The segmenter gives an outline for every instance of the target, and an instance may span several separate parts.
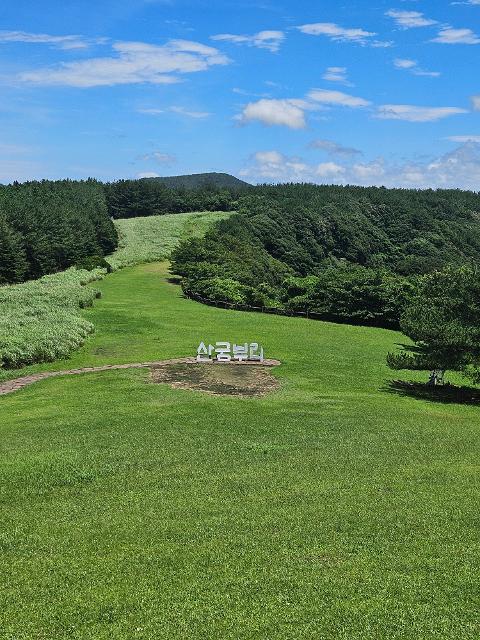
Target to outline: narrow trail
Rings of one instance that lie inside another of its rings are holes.
[[[60,371],[50,371],[37,373],[10,380],[0,384],[0,396],[13,393],[36,382],[53,377],[72,375],[77,375],[85,373],[92,373],[105,371],[159,367],[175,364],[197,364],[196,358],[190,357],[185,358],[181,358],[149,362],[122,364],[105,365],[93,367],[86,367]],[[241,362],[233,361],[221,364],[260,366],[278,366],[280,362],[273,359],[266,359],[262,362],[248,361]]]

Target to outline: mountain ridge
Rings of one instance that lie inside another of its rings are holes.
[[[142,180],[159,182],[170,188],[179,188],[194,189],[203,186],[211,186],[223,188],[243,189],[252,186],[248,183],[228,173],[216,172],[208,172],[206,173],[190,174],[178,175],[174,176],[152,177],[142,178]]]

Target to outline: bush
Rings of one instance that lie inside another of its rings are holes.
[[[92,271],[95,269],[100,268],[105,269],[107,273],[111,273],[114,269],[112,267],[103,256],[90,256],[84,258],[77,262],[75,266],[77,270],[81,270]]]

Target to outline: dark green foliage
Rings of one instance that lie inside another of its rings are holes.
[[[21,235],[14,230],[8,223],[4,215],[0,214],[0,285],[11,283],[18,283],[23,281],[28,268],[25,251],[22,241]]]
[[[105,185],[109,214],[115,218],[126,218],[184,212],[201,211],[231,211],[240,192],[238,186],[226,185],[219,183],[199,183],[195,189],[189,185],[184,185],[181,180],[177,182],[169,182],[165,179],[121,180]]]
[[[398,328],[398,318],[403,307],[411,295],[413,282],[384,270],[376,270],[348,263],[337,267],[328,267],[315,276],[288,279],[284,284],[283,300],[287,308],[297,311],[309,311],[327,320],[338,322]]]
[[[113,270],[109,262],[107,262],[103,256],[88,256],[78,261],[75,266],[79,270],[84,270],[91,271],[97,268],[101,268],[106,269],[107,273],[111,273]]]
[[[79,182],[66,180],[54,182],[50,181],[19,183],[0,187],[0,282],[18,282],[25,279],[32,279],[67,268],[86,256],[97,255],[103,256],[113,251],[118,241],[116,230],[108,215],[103,186],[94,180]]]
[[[414,345],[405,345],[400,353],[388,355],[388,364],[392,369],[435,370],[444,371],[448,370],[461,371],[476,382],[480,381],[480,270],[476,267],[463,267],[455,269],[450,267],[422,277],[413,297],[402,314],[400,323],[403,332],[414,341]]]
[[[281,305],[295,311],[308,311],[330,320],[397,328],[400,311],[411,293],[415,277],[450,264],[480,263],[480,196],[475,193],[456,190],[422,191],[395,189],[288,184],[275,186],[258,186],[239,196],[236,203],[238,214],[218,224],[204,239],[180,246],[174,254],[173,271],[185,277],[184,287],[187,293],[208,289],[208,279],[227,277],[249,288],[248,298],[256,301],[267,300],[272,306]],[[260,290],[269,286],[267,295]]]
[[[369,267],[385,266],[395,272],[407,275],[429,272],[450,263],[462,264],[471,260],[480,261],[480,196],[476,193],[453,190],[424,191],[370,187],[305,185],[261,186],[239,199],[238,209],[249,221],[255,233],[270,254],[293,267],[300,274],[305,275],[313,272],[316,266],[342,259]]]
[[[229,174],[223,173],[212,172],[206,173],[163,177],[143,178],[142,181],[157,182],[171,189],[197,189],[207,187],[233,189],[242,189],[249,188],[251,185]]]

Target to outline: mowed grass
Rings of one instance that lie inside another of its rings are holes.
[[[480,545],[478,528],[480,428],[478,407],[438,404],[390,394],[384,388],[392,373],[385,367],[385,355],[402,337],[393,332],[210,308],[182,298],[180,289],[166,281],[167,265],[150,264],[122,270],[100,282],[103,298],[83,315],[96,326],[95,336],[69,361],[49,365],[54,368],[194,355],[199,340],[260,340],[268,355],[284,362],[273,371],[283,388],[266,398],[217,397],[149,383],[147,370],[113,372],[47,380],[0,399],[1,585],[0,636],[9,639],[216,639],[477,640],[480,635],[478,574]]]

